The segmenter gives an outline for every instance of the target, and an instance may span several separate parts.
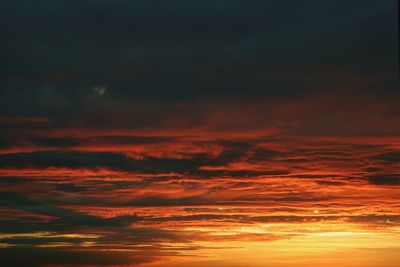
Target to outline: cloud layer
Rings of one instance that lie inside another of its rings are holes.
[[[400,196],[400,96],[398,88],[397,38],[395,1],[300,1],[158,1],[122,1],[81,1],[77,4],[61,1],[8,1],[0,4],[0,17],[7,29],[2,32],[0,78],[0,257],[6,266],[145,266],[290,266],[294,267],[334,265],[349,267],[394,267],[399,260]]]

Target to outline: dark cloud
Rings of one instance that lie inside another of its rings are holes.
[[[157,240],[162,239],[171,242],[188,242],[187,238],[177,232],[148,227],[131,227],[133,223],[142,219],[136,215],[120,216],[109,218],[104,218],[90,215],[80,212],[52,205],[51,201],[46,201],[36,200],[17,194],[8,193],[10,194],[2,194],[0,204],[10,207],[29,212],[33,212],[37,214],[51,216],[53,220],[40,222],[34,221],[18,221],[12,224],[5,220],[0,220],[0,225],[4,232],[15,233],[49,232],[61,233],[84,233],[89,229],[94,232],[98,231],[102,232],[106,231],[106,234],[95,240],[100,244],[109,244],[115,242],[134,245],[143,244],[153,244],[153,240]],[[21,238],[19,242],[27,245],[31,245],[30,240]],[[86,237],[83,237],[78,240],[70,240],[67,242],[77,243],[81,242]],[[52,239],[52,242],[61,242],[60,238],[68,238],[63,236]],[[17,239],[12,242],[17,242]]]
[[[83,146],[114,145],[131,145],[140,144],[144,145],[149,144],[156,144],[175,141],[177,139],[173,137],[157,136],[140,136],[124,135],[102,136],[79,137],[71,136],[52,137],[36,135],[37,136],[26,135],[22,134],[17,136],[11,134],[7,135],[5,134],[0,140],[0,147],[5,148],[13,148],[27,145],[31,146],[49,148],[67,148]],[[17,129],[26,131],[26,128],[17,126],[13,128],[13,130]]]
[[[296,203],[297,201],[298,203],[305,202],[303,203],[310,202],[315,202],[313,203],[328,201],[333,200],[337,200],[341,198],[340,196],[322,196],[317,194],[313,194],[308,192],[301,192],[297,193],[277,195],[271,195],[273,196],[267,195],[247,195],[236,198],[235,200],[240,201],[244,201],[255,202],[260,201],[260,202],[264,201],[283,202],[292,202]]]
[[[23,177],[11,176],[4,176],[0,178],[0,183],[3,184],[18,184],[25,183],[31,180],[28,179]]]
[[[140,59],[139,54],[143,44],[154,47],[153,54],[158,57],[163,48],[173,52],[174,44],[186,49],[181,52],[181,56],[191,51],[193,45],[200,44],[207,50],[213,47],[221,49],[223,44],[230,43],[237,45],[225,50],[226,59],[233,59],[247,54],[253,50],[261,50],[261,45],[266,43],[270,49],[281,53],[285,50],[278,45],[294,42],[290,47],[297,46],[301,49],[306,49],[305,44],[316,46],[321,45],[329,46],[327,40],[335,40],[336,45],[347,45],[334,37],[346,37],[361,42],[360,37],[376,38],[381,35],[385,36],[394,30],[389,27],[382,33],[383,25],[390,25],[390,18],[378,20],[379,24],[374,26],[371,22],[378,21],[372,15],[383,16],[391,13],[392,3],[378,3],[371,1],[358,1],[352,4],[342,1],[322,4],[316,1],[293,5],[291,1],[257,1],[250,3],[243,1],[223,1],[217,4],[211,1],[205,1],[200,4],[175,1],[167,4],[161,1],[150,3],[142,1],[135,2],[127,1],[120,1],[113,3],[94,1],[84,1],[78,6],[59,1],[50,4],[32,4],[27,1],[22,5],[3,3],[2,19],[12,27],[4,33],[9,40],[20,44],[15,51],[21,53],[24,47],[22,42],[27,41],[35,45],[23,54],[31,56],[26,59],[18,58],[26,61],[41,57],[43,65],[56,51],[65,53],[60,55],[62,67],[80,67],[67,57],[74,55],[73,59],[80,60],[77,56],[87,52],[86,58],[87,62],[79,68],[89,67],[96,69],[95,63],[107,62],[111,58],[117,58],[119,64],[128,62],[134,58]],[[119,58],[120,48],[128,48],[125,52],[125,58]],[[40,50],[40,45],[50,50],[46,53]],[[103,55],[102,62],[94,57],[99,54]],[[18,30],[29,34],[17,34],[12,30]],[[368,27],[369,35],[362,31]],[[320,47],[315,53],[323,53]],[[349,27],[346,32],[342,32],[345,26]],[[265,43],[268,36],[271,42]],[[302,23],[296,23],[300,17]],[[292,52],[290,48],[286,48],[287,52]],[[103,68],[104,63],[96,68]],[[107,50],[108,54],[100,53]],[[334,23],[328,23],[332,18]],[[320,25],[314,25],[315,20]],[[53,23],[47,24],[50,19]],[[313,45],[311,41],[318,42]],[[355,33],[356,37],[349,34]],[[62,68],[56,65],[56,69]]]
[[[257,148],[253,150],[251,155],[248,160],[251,161],[259,161],[264,162],[262,161],[270,160],[282,154],[277,151],[267,149]]]
[[[377,155],[371,158],[382,161],[390,163],[396,163],[400,162],[400,152],[396,152],[398,151],[394,152],[390,152]]]
[[[278,154],[276,151],[256,149],[254,153],[251,145],[247,144],[244,145],[233,142],[230,144],[224,144],[225,146],[220,154],[214,157],[206,154],[188,154],[186,158],[179,159],[171,158],[158,158],[144,155],[142,159],[136,159],[121,153],[109,152],[92,152],[74,151],[52,150],[5,154],[0,155],[0,167],[16,167],[20,168],[31,167],[44,168],[55,167],[78,168],[107,168],[115,170],[133,172],[158,173],[166,173],[171,172],[195,174],[208,177],[219,174],[222,175],[243,176],[272,175],[282,175],[290,173],[286,170],[209,170],[200,170],[199,168],[203,166],[224,166],[229,163],[239,161],[249,153],[252,153],[251,160],[267,160]],[[56,143],[59,139],[55,139],[51,143]]]
[[[367,172],[378,172],[383,171],[383,169],[378,167],[369,167],[364,170]]]
[[[2,264],[13,267],[25,266],[28,262],[31,267],[38,267],[48,265],[77,265],[79,266],[84,265],[107,266],[140,264],[153,261],[158,258],[150,253],[146,254],[142,252],[140,253],[129,252],[131,253],[122,252],[108,251],[99,252],[91,250],[84,250],[57,248],[41,248],[12,247],[8,248],[2,248],[0,251],[0,256],[2,259]]]
[[[351,216],[346,219],[352,222],[356,222],[361,223],[359,222],[368,223],[373,223],[383,225],[387,225],[395,223],[397,224],[400,223],[400,217],[399,215],[387,214],[383,214],[379,215],[375,214],[368,214],[370,215]]]
[[[50,147],[69,147],[76,146],[80,143],[78,139],[77,138],[69,137],[49,137],[35,136],[29,139],[29,140],[32,145]]]
[[[374,175],[366,177],[371,184],[380,185],[400,185],[400,175],[394,174],[382,174],[378,175]]]
[[[2,83],[1,108],[9,114],[49,114],[80,113],[89,105],[105,107],[116,101],[122,105],[126,99],[132,102],[144,98],[159,101],[193,98],[204,95],[277,95],[292,96],[333,83],[343,83],[341,78],[330,74],[348,72],[357,77],[368,77],[372,72],[378,81],[364,85],[372,90],[393,91],[396,83],[396,25],[394,1],[375,2],[371,0],[350,2],[342,0],[328,3],[312,0],[295,4],[291,1],[231,1],[191,3],[175,0],[167,4],[162,1],[124,1],[112,2],[87,0],[77,5],[59,1],[35,3],[3,1],[0,8],[3,28],[0,55],[2,59],[0,79]],[[94,88],[100,87],[108,88],[104,96],[96,95]],[[395,73],[386,80],[388,74]]]
[[[142,172],[146,171],[151,173],[168,172],[179,172],[194,171],[201,165],[201,161],[181,159],[155,158],[147,158],[142,160],[138,160],[129,157],[123,154],[110,152],[87,152],[65,151],[37,151],[25,153],[7,154],[0,155],[1,162],[0,167],[25,167],[34,166],[40,168],[56,167],[79,168],[98,168],[103,167],[117,170]]]

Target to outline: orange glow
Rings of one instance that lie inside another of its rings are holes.
[[[101,157],[119,153],[121,159],[140,164],[157,164],[164,159],[172,160],[170,164],[181,161],[190,162],[195,156],[205,162],[187,171],[168,171],[150,172],[125,169],[124,165],[107,166],[108,162],[101,163],[94,168],[28,165],[23,167],[8,167],[0,170],[0,177],[18,177],[26,179],[24,183],[3,185],[0,192],[23,193],[31,196],[39,203],[51,200],[58,204],[38,212],[36,208],[2,208],[4,216],[9,222],[17,221],[57,223],[63,212],[105,225],[120,221],[117,225],[128,231],[161,232],[142,243],[135,233],[131,240],[107,242],[107,238],[118,235],[118,228],[100,227],[82,226],[74,231],[17,233],[0,233],[2,247],[9,248],[15,246],[14,241],[23,238],[38,240],[37,249],[67,249],[75,251],[107,251],[111,253],[143,253],[151,250],[157,257],[142,266],[286,266],[301,267],[326,266],[365,267],[395,266],[399,260],[400,216],[400,195],[396,184],[384,183],[373,180],[375,176],[396,172],[398,165],[384,162],[398,148],[399,138],[316,138],[311,141],[285,138],[272,140],[218,142],[204,136],[195,141],[183,136],[159,143],[139,144],[103,144],[106,140],[97,141],[97,148],[90,145],[68,148],[54,156],[72,157],[99,152]],[[34,151],[49,153],[47,148],[36,147]]]

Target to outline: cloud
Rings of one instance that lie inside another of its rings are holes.
[[[230,168],[228,164],[241,161],[246,159],[250,153],[250,161],[265,161],[274,157],[280,153],[270,150],[255,148],[247,143],[242,144],[235,142],[229,142],[215,143],[223,146],[221,152],[216,155],[201,152],[187,153],[177,153],[177,157],[156,157],[151,155],[141,154],[139,159],[127,155],[122,153],[112,152],[97,152],[58,150],[48,150],[18,153],[0,154],[1,162],[0,167],[5,168],[25,168],[29,167],[44,168],[71,168],[73,169],[84,168],[94,169],[99,168],[106,168],[119,171],[151,173],[185,173],[207,177],[218,175],[245,176],[272,175],[281,175],[288,174],[289,170],[266,170],[238,169]],[[111,141],[116,140],[124,144],[137,143],[143,144],[166,141],[161,138],[112,137]],[[68,138],[39,138],[40,142],[43,144],[61,147],[65,146],[74,145],[78,143]]]
[[[78,168],[101,168],[101,167],[125,171],[147,172],[154,173],[195,171],[201,163],[193,160],[183,159],[172,159],[146,158],[142,160],[138,160],[129,157],[123,154],[110,152],[88,152],[66,151],[36,151],[34,152],[24,153],[6,154],[0,155],[1,162],[0,167],[26,167],[33,166],[41,168],[57,167]]]
[[[379,174],[381,175],[376,175],[368,176],[367,178],[370,183],[376,185],[400,185],[400,176],[396,174]]]
[[[151,254],[151,252],[147,254],[142,252],[138,253],[130,252],[131,253],[112,251],[104,251],[100,252],[91,250],[80,250],[57,248],[35,248],[13,247],[0,249],[0,256],[2,259],[2,264],[12,267],[24,266],[28,262],[31,267],[37,267],[47,265],[88,265],[105,266],[126,265],[146,263],[154,261],[158,257]]]
[[[400,152],[396,152],[398,151],[394,152],[390,152],[377,155],[373,156],[372,159],[383,161],[389,163],[396,163],[400,162]]]

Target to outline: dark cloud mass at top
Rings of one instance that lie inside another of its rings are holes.
[[[298,2],[284,1],[179,1],[80,1],[79,4],[66,1],[6,1],[2,3],[1,14],[3,29],[0,49],[2,80],[10,90],[28,88],[34,96],[53,87],[70,91],[75,88],[83,95],[87,92],[81,88],[102,85],[115,89],[107,92],[117,97],[142,97],[178,99],[206,94],[256,93],[263,94],[282,94],[331,85],[334,73],[351,73],[357,76],[373,75],[376,80],[384,83],[379,90],[393,89],[396,61],[396,30],[394,1],[333,1],[328,3],[312,0]],[[341,84],[340,78],[336,83]]]

